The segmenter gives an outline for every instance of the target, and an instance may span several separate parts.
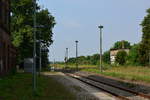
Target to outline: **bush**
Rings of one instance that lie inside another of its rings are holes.
[[[106,53],[105,51],[102,58],[104,60],[102,61],[108,64],[110,64],[110,51],[106,51]]]
[[[118,64],[123,65],[126,63],[127,53],[126,52],[122,50],[123,51],[119,51],[116,56],[116,63],[120,63]]]
[[[9,75],[10,73],[10,75],[14,75],[18,72],[17,71],[16,67],[13,67],[10,71]]]
[[[138,58],[139,60],[139,55],[138,51],[139,47],[139,44],[134,44],[131,48],[127,59],[128,61],[128,65],[134,65],[139,66],[140,64],[139,65],[139,61]]]

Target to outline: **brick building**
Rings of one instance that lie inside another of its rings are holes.
[[[4,74],[10,71],[10,70],[14,65],[15,67],[15,60],[16,56],[15,54],[15,50],[11,43],[10,36],[11,35],[10,30],[10,0],[0,0],[0,75]]]

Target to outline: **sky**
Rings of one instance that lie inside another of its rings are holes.
[[[99,25],[103,25],[104,26],[103,31],[103,52],[109,50],[113,45],[116,41],[125,40],[129,41],[132,44],[137,43],[141,41],[142,33],[142,28],[140,25],[143,19],[146,14],[146,9],[150,8],[150,0],[39,0],[38,2],[41,7],[43,8],[47,8],[50,12],[55,18],[57,24],[56,25],[53,30],[54,35],[53,38],[54,42],[50,47],[49,58],[52,62],[55,58],[55,61],[63,61],[65,56],[65,49],[69,47],[69,57],[75,57],[75,41],[78,40],[79,42],[78,46],[79,56],[84,56],[91,55],[97,53],[99,53],[99,31],[98,27]]]

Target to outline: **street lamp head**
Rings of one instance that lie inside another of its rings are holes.
[[[78,41],[74,41],[77,43],[78,43]]]
[[[104,27],[101,25],[99,26],[97,27],[101,29]]]
[[[45,47],[44,47],[40,49],[42,50],[40,51],[45,52],[49,52],[49,49]]]
[[[47,25],[36,25],[35,28],[49,28],[49,26]]]
[[[35,26],[35,28],[44,28],[46,26],[42,25],[39,25]]]

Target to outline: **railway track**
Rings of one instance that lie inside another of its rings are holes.
[[[136,92],[129,89],[124,88],[117,86],[114,85],[110,83],[106,83],[101,81],[94,78],[88,77],[82,75],[76,74],[65,74],[80,81],[82,81],[82,82],[87,84],[96,88],[104,91],[113,95],[113,96],[117,96],[116,97],[121,99],[122,100],[150,100],[150,96],[145,94]]]

